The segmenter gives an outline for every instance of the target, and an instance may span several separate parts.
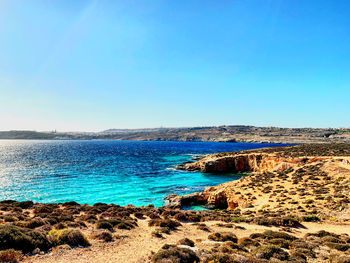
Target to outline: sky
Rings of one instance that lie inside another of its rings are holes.
[[[178,127],[224,125],[242,125],[296,127],[350,127],[350,0],[222,0],[218,1],[206,0],[97,0],[0,0],[0,130],[79,131],[99,131],[112,128]]]

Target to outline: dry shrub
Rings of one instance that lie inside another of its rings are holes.
[[[148,225],[151,226],[167,227],[172,230],[174,230],[179,226],[181,226],[181,223],[178,222],[170,219],[153,219],[149,221]]]
[[[103,231],[103,232],[96,233],[92,235],[92,238],[101,240],[106,242],[110,242],[113,241],[113,237],[111,233],[107,231]]]
[[[20,250],[25,253],[30,252],[36,248],[45,251],[49,249],[51,245],[46,236],[39,232],[30,229],[24,228],[9,224],[5,225],[0,225],[0,250],[11,249]]]
[[[219,241],[223,242],[226,241],[231,241],[235,243],[237,243],[237,239],[238,240],[236,235],[232,233],[226,232],[220,232],[222,233],[216,232],[218,233],[214,233],[208,236],[208,239],[215,241]]]
[[[175,244],[180,245],[186,245],[192,247],[194,247],[194,242],[191,240],[187,238],[184,238],[180,240]]]
[[[157,263],[189,263],[200,262],[200,261],[198,257],[192,250],[185,248],[180,248],[176,246],[172,245],[165,245],[152,257],[152,262]]]
[[[23,256],[21,252],[13,249],[10,249],[6,250],[0,251],[0,263],[15,263],[19,262],[22,258]]]
[[[78,230],[68,229],[63,229],[59,230],[52,230],[49,232],[49,236],[51,240],[54,245],[60,245],[67,244],[71,246],[72,247],[76,247],[80,246],[85,247],[89,246],[90,244],[86,237]]]

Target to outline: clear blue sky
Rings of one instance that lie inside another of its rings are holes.
[[[83,1],[75,0],[1,0],[0,5],[0,130],[23,129],[71,131],[96,131],[112,128],[124,128],[223,125],[237,124],[263,126],[304,127],[350,127],[350,0],[241,0],[221,1],[203,0],[194,1],[188,0]]]

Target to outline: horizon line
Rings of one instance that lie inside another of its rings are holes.
[[[0,132],[18,132],[22,131],[31,132],[54,133],[100,133],[105,132],[111,130],[145,130],[168,129],[177,129],[200,128],[208,128],[229,127],[240,126],[244,127],[267,128],[293,129],[350,129],[350,127],[300,127],[266,126],[262,126],[248,125],[236,124],[234,125],[214,125],[192,126],[175,126],[171,127],[171,126],[167,127],[167,126],[154,127],[132,128],[110,128],[102,130],[96,131],[84,131],[80,130],[72,131],[64,130],[66,131],[60,131],[56,129],[48,130],[23,129],[0,130]]]

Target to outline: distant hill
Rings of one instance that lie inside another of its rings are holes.
[[[0,131],[0,139],[54,139],[55,137],[56,136],[52,133],[50,133],[31,131],[19,131],[15,130],[17,131]]]
[[[234,126],[193,127],[175,128],[162,128],[140,129],[111,129],[100,132],[61,132],[57,133],[53,132],[17,131],[0,131],[0,139],[75,139],[90,140],[94,139],[113,140],[135,140],[158,141],[202,141],[225,142],[255,142],[260,143],[264,142],[277,143],[299,143],[332,142],[350,142],[350,128],[342,128],[336,129],[330,128],[326,129],[316,128],[290,128],[268,127],[260,127],[236,125]]]

